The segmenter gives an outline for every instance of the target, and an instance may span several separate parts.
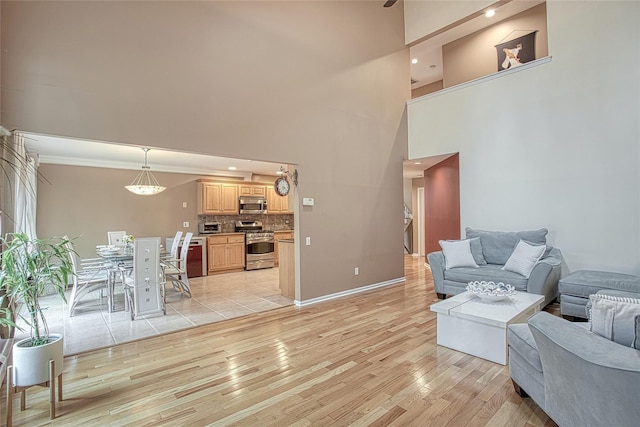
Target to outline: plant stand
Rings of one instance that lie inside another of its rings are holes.
[[[9,427],[12,425],[12,421],[13,399],[15,394],[20,393],[21,395],[21,411],[26,410],[26,390],[35,385],[50,388],[50,419],[54,419],[56,415],[55,412],[55,390],[56,386],[55,367],[55,360],[49,360],[49,380],[39,384],[34,384],[30,386],[13,386],[13,366],[9,366],[7,370],[7,400],[6,405],[7,409],[6,426]],[[58,401],[62,401],[63,397],[62,388],[63,388],[62,371],[58,376],[58,382],[57,386],[58,390]]]

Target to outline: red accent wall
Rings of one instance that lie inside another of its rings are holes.
[[[425,241],[425,251],[428,253],[441,250],[438,240],[460,239],[460,201],[459,178],[459,155],[457,153],[424,171]]]

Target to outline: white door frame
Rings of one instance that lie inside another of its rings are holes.
[[[425,208],[424,204],[425,200],[424,195],[424,187],[417,187],[417,206],[416,213],[414,216],[414,220],[417,225],[418,241],[418,256],[425,256],[425,245],[424,226],[425,228],[424,219],[424,214]],[[418,221],[415,221],[416,217]]]

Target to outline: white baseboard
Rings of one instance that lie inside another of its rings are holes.
[[[405,276],[400,278],[392,279],[387,281],[381,282],[374,284],[356,288],[340,292],[306,300],[303,301],[295,300],[294,303],[297,307],[303,307],[309,305],[327,301],[342,297],[356,294],[379,288],[388,286],[403,282],[405,281]]]

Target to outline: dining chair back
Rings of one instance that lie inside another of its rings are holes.
[[[132,320],[140,316],[147,316],[151,315],[164,314],[165,310],[163,292],[164,283],[162,271],[160,265],[160,237],[151,237],[147,238],[139,238],[134,241],[133,264],[133,271],[131,276],[125,278],[125,290],[127,301],[127,306],[130,311]]]
[[[183,232],[181,231],[177,231],[173,240],[171,248],[169,254],[169,258],[172,259],[176,259],[178,255],[178,249],[180,245],[180,240],[182,236]]]
[[[126,234],[126,231],[109,231],[107,232],[108,238],[108,244],[111,245],[125,246],[124,238]]]
[[[191,292],[187,272],[187,258],[188,258],[190,242],[194,233],[188,232],[183,240],[179,258],[176,260],[167,260],[165,263],[164,272],[166,281],[170,281],[175,289],[191,297]]]

